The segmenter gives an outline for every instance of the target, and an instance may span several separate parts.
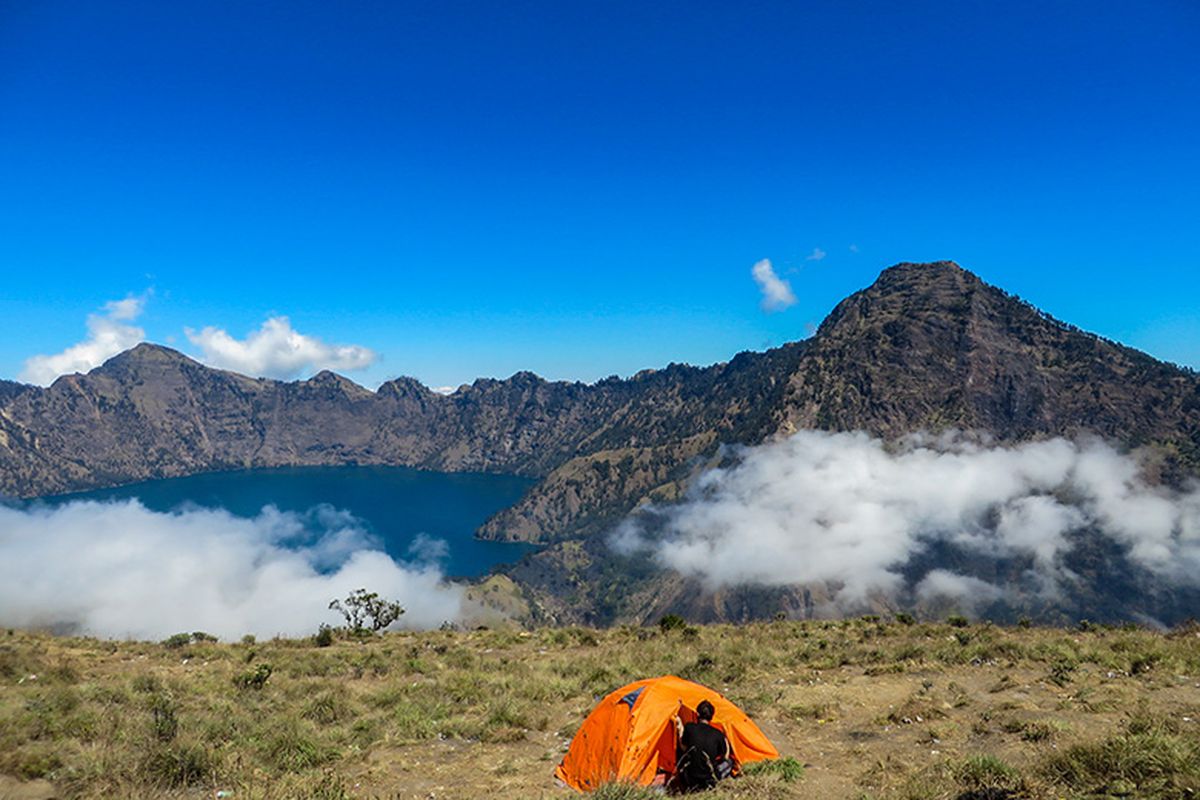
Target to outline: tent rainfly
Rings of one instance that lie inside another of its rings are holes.
[[[685,722],[696,721],[695,707],[703,700],[711,702],[715,709],[713,724],[726,732],[737,765],[778,758],[779,752],[742,710],[714,690],[673,675],[633,682],[610,693],[594,708],[577,732],[566,755],[554,772],[565,784],[579,791],[591,791],[608,782],[628,782],[650,785],[659,773],[672,774],[675,768],[676,738],[672,717],[678,715]]]

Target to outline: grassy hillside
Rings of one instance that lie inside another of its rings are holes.
[[[635,678],[671,672],[710,685],[744,707],[791,761],[726,784],[714,797],[935,798],[1185,797],[1200,792],[1200,626],[1163,633],[1121,629],[1051,630],[861,620],[693,627],[394,633],[363,642],[337,638],[326,648],[311,640],[219,643],[180,636],[166,643],[111,642],[0,630],[0,798],[94,797],[373,798],[574,797],[555,783],[551,771],[597,697]],[[651,796],[642,791],[606,786],[608,799]]]

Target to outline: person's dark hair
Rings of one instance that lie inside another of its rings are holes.
[[[714,715],[715,710],[713,705],[708,700],[703,700],[697,706],[696,711],[698,718],[703,721],[711,721]]]

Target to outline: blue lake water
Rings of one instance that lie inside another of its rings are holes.
[[[120,487],[42,498],[38,502],[53,506],[76,500],[138,500],[151,511],[168,512],[192,506],[223,509],[240,517],[254,518],[269,504],[283,511],[305,512],[323,504],[352,513],[378,539],[389,554],[399,560],[413,560],[412,546],[420,534],[447,542],[449,552],[438,561],[449,577],[479,577],[498,564],[514,562],[535,548],[529,545],[480,541],[472,534],[491,515],[516,503],[534,481],[516,476],[469,473],[438,473],[398,467],[348,466],[283,468],[214,473],[139,483]]]

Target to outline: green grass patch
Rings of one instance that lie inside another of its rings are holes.
[[[743,772],[748,776],[776,776],[785,783],[792,783],[803,779],[805,774],[805,768],[803,764],[791,756],[778,759],[756,762],[747,766]]]

